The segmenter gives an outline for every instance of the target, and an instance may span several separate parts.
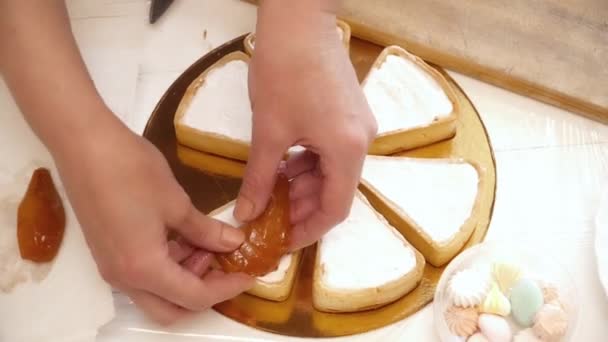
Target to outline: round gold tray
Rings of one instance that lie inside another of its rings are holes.
[[[443,269],[426,265],[422,281],[417,288],[396,302],[377,309],[357,313],[341,314],[326,313],[315,310],[312,305],[312,280],[315,251],[313,246],[304,251],[296,281],[290,297],[285,302],[272,302],[245,294],[215,306],[216,310],[224,315],[249,326],[278,334],[303,337],[326,337],[350,335],[382,327],[405,318],[421,309],[433,299],[434,291]],[[234,199],[237,194],[244,165],[242,163],[195,151],[177,144],[173,123],[175,111],[186,89],[195,78],[224,55],[237,50],[244,51],[243,36],[224,44],[200,59],[189,68],[171,85],[154,110],[144,132],[144,136],[154,144],[166,157],[177,179],[190,196],[195,206],[206,213]],[[437,68],[448,80],[454,88],[461,106],[456,137],[452,139],[407,152],[401,155],[430,158],[461,157],[477,162],[485,171],[485,187],[481,190],[482,202],[478,223],[465,249],[484,240],[490,222],[495,196],[496,175],[494,157],[485,128],[473,105],[457,84],[442,70]],[[360,81],[364,78],[371,65],[383,48],[358,39],[351,39],[350,55]]]

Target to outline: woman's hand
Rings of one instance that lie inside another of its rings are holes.
[[[291,216],[294,227],[293,248],[303,247],[315,242],[329,229],[344,219],[349,213],[367,150],[376,133],[376,123],[364,96],[346,50],[336,32],[336,18],[325,5],[330,1],[293,1],[265,0],[259,8],[255,50],[250,66],[249,78],[250,94],[253,110],[253,138],[251,152],[235,212],[237,218],[244,221],[254,218],[262,212],[266,205],[275,180],[276,171],[285,153],[293,145],[303,145],[308,151],[288,163],[287,175],[295,178],[292,183]]]
[[[103,278],[115,287],[123,291],[146,313],[155,320],[162,323],[170,323],[192,312],[206,309],[217,303],[231,298],[248,289],[252,284],[252,278],[241,274],[225,274],[221,271],[208,269],[212,258],[211,252],[224,252],[233,250],[241,244],[244,238],[239,230],[205,216],[196,209],[185,192],[175,179],[164,157],[153,145],[120,125],[105,131],[104,136],[93,136],[83,137],[81,154],[71,153],[57,156],[56,161],[66,189],[87,241]],[[167,235],[170,229],[181,235],[177,240],[167,242]]]

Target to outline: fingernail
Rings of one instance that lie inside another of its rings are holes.
[[[183,266],[187,269],[193,273],[196,273],[196,267],[202,257],[196,252],[195,252],[183,262]]]
[[[221,241],[226,248],[235,249],[243,243],[244,239],[244,234],[239,229],[233,228],[226,228],[222,230]]]
[[[287,162],[283,160],[279,163],[279,166],[277,172],[279,174],[285,174],[287,170]]]
[[[210,265],[212,257],[210,253],[202,250],[197,250],[184,262],[183,266],[191,272],[199,277],[203,275]]]
[[[195,252],[183,262],[184,267],[192,271],[193,267],[200,261],[198,260],[202,257],[197,253]]]
[[[253,202],[244,196],[240,196],[237,202],[236,209],[235,207],[234,215],[237,220],[242,222],[250,220],[253,214],[254,210],[254,206]]]

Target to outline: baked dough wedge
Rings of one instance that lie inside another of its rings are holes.
[[[181,144],[197,150],[221,156],[239,160],[247,160],[251,138],[251,127],[252,113],[248,90],[248,66],[250,57],[243,52],[237,51],[224,56],[193,81],[187,89],[177,109],[174,119],[174,123],[177,140]]]
[[[453,137],[456,133],[457,116],[459,111],[459,104],[453,89],[447,81],[441,74],[418,57],[397,46],[389,46],[383,50],[374,63],[362,84],[363,91],[378,124],[378,134],[370,149],[370,154],[385,155],[430,144]]]
[[[459,252],[474,231],[478,221],[478,215],[481,198],[479,190],[483,188],[484,172],[478,165],[461,159],[431,159],[395,157],[367,156],[363,167],[361,189],[377,210],[386,217],[425,258],[427,262],[438,267],[447,263]]]
[[[342,41],[345,48],[349,50],[351,34],[351,29],[349,25],[345,22],[341,20],[336,20],[336,30],[340,40]],[[247,35],[244,41],[244,46],[247,53],[252,56],[255,48],[255,33],[251,33]]]
[[[245,167],[245,163],[236,160],[225,158],[215,155],[195,150],[178,144],[177,147],[177,156],[180,162],[188,167],[196,169],[207,174],[218,176],[233,178],[243,178]]]
[[[401,234],[384,219],[369,203],[361,193],[356,194],[348,218],[333,228],[318,242],[315,268],[313,278],[313,304],[316,309],[326,312],[355,312],[379,307],[399,299],[415,288],[421,280],[425,263],[421,254],[407,242]]]
[[[269,300],[276,301],[283,301],[288,298],[295,280],[301,252],[297,251],[286,255],[281,258],[278,268],[276,270],[256,279],[254,286],[246,293]],[[209,213],[211,217],[236,227],[241,225],[233,218],[233,212],[235,205],[235,200]]]

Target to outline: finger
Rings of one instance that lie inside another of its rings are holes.
[[[175,240],[171,240],[167,242],[168,252],[171,259],[177,262],[181,262],[187,258],[193,253],[194,249],[191,245],[182,239],[180,238]]]
[[[219,281],[213,277],[211,283],[207,282],[208,274],[202,279],[181,265],[177,264],[168,258],[160,258],[162,259],[153,261],[154,268],[145,270],[137,275],[141,280],[140,284],[144,284],[144,289],[166,300],[186,309],[194,311],[200,311],[208,308],[220,301],[226,300],[239,293],[251,286],[251,277],[240,274],[228,274]]]
[[[311,151],[307,150],[296,153],[287,160],[287,166],[285,172],[286,176],[290,179],[294,178],[303,173],[312,170],[317,166],[318,162],[318,155]]]
[[[199,278],[203,276],[208,270],[211,264],[213,259],[213,255],[207,251],[201,250],[197,250],[183,262],[182,266],[191,272]]]
[[[183,235],[182,236],[192,244],[198,247],[209,251],[220,252],[226,252],[234,250],[244,242],[244,235],[242,231],[218,220],[213,219],[203,214],[192,205],[189,211],[182,223],[173,228]]]
[[[318,195],[314,195],[296,200],[291,202],[290,211],[290,217],[292,225],[296,225],[306,219],[310,216],[320,207],[320,203]]]
[[[255,126],[250,153],[243,180],[237,200],[234,215],[236,219],[242,222],[251,220],[259,216],[266,207],[276,180],[277,170],[286,150],[290,144],[280,138],[270,137],[268,131],[257,131]]]
[[[348,216],[359,180],[365,155],[365,152],[359,153],[353,153],[333,151],[321,158],[321,170],[323,177],[323,183],[320,196],[320,207],[308,218],[304,221],[299,223],[294,227],[292,235],[292,244],[294,248],[301,248],[312,244],[318,240],[324,233],[343,220]]]
[[[313,194],[318,194],[322,186],[322,178],[313,170],[301,174],[291,181],[290,188],[290,200],[294,201],[302,198],[307,197]]]
[[[169,325],[174,323],[179,320],[188,316],[191,312],[165,300],[155,295],[139,290],[127,291],[127,294],[134,304],[142,310],[147,317],[162,325]]]
[[[231,299],[252,288],[255,282],[255,278],[243,273],[226,273],[220,270],[212,269],[203,278],[203,279],[208,289],[210,295],[213,296],[208,300],[213,303],[212,305]]]

